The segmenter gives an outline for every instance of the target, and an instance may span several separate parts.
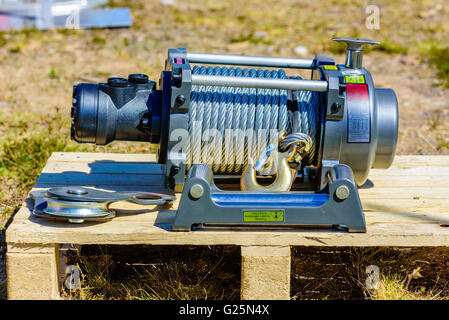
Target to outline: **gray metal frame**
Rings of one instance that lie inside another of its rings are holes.
[[[360,200],[350,167],[340,164],[334,165],[328,175],[328,190],[323,192],[296,192],[274,193],[253,193],[234,191],[224,191],[217,188],[214,183],[212,170],[205,164],[196,164],[190,169],[173,226],[173,231],[189,231],[196,227],[205,229],[217,227],[231,228],[235,227],[250,228],[274,228],[297,227],[320,228],[337,228],[353,232],[366,232],[366,225]],[[269,201],[274,197],[285,196],[286,199],[292,198],[296,195],[327,195],[327,201],[318,207],[300,205],[294,206],[285,206],[286,202],[278,204],[274,202],[270,205],[261,207],[258,203]],[[283,221],[277,222],[245,222],[242,215],[244,210],[253,211],[264,210],[283,211]],[[219,194],[231,198],[236,196],[257,198],[252,205],[248,203],[241,205],[236,203],[228,205],[218,204],[212,199]],[[347,192],[347,196],[344,200],[338,198],[338,192],[342,187]]]

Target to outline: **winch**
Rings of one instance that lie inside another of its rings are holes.
[[[366,225],[357,187],[365,185],[371,168],[389,168],[394,158],[398,133],[398,102],[393,89],[375,88],[370,72],[362,67],[363,45],[380,43],[372,40],[348,38],[333,38],[348,44],[345,64],[336,64],[332,58],[319,55],[312,59],[304,59],[195,53],[182,48],[168,50],[168,56],[158,84],[142,74],[131,74],[128,78],[110,77],[107,82],[98,84],[82,83],[74,86],[73,97],[71,137],[77,142],[104,145],[116,140],[129,141],[146,141],[158,145],[158,161],[165,174],[167,187],[182,194],[173,227],[174,231],[221,228],[254,229],[322,227],[357,232],[366,232]],[[310,81],[295,75],[295,69],[311,69]]]

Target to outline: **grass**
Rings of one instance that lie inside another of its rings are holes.
[[[449,46],[445,38],[441,38],[430,36],[423,41],[422,41],[417,44],[417,48],[420,55],[423,61],[429,63],[437,72],[437,77],[441,80],[441,84],[443,88],[449,88]]]
[[[3,138],[0,142],[0,181],[2,185],[0,192],[0,229],[4,227],[10,216],[18,210],[22,201],[37,179],[45,163],[53,151],[70,151],[87,150],[81,145],[71,142],[69,137],[65,134],[61,135],[61,131],[69,130],[58,114],[45,119],[39,119],[47,125],[46,129],[36,129],[37,124],[31,123],[29,113],[25,112],[19,112],[7,115],[2,115],[1,122],[10,129],[4,133]]]
[[[429,51],[428,55],[430,59],[430,63],[438,70],[438,74],[441,80],[444,87],[449,88],[449,47],[442,47],[432,46]]]
[[[131,300],[238,299],[240,286],[240,253],[238,247],[170,246],[133,246],[131,251],[129,246],[83,246],[78,262],[82,274],[81,291],[65,291],[65,299],[93,300],[100,299],[117,300]],[[298,247],[292,249],[292,294],[294,300],[313,299],[429,300],[447,299],[448,295],[446,264],[448,263],[447,248],[428,249],[423,256],[423,249],[399,248],[346,248]],[[368,265],[378,265],[380,272],[377,289],[368,290],[365,283],[367,276],[365,270]]]
[[[413,276],[410,275],[401,279],[397,274],[390,276],[382,275],[381,279],[378,285],[378,288],[370,292],[370,296],[372,300],[440,300],[439,294],[434,294],[431,292],[426,292],[426,289],[424,287],[419,290],[414,291],[410,291],[408,287]]]
[[[326,248],[318,247],[302,248],[298,247],[292,249],[292,265],[291,292],[293,299],[303,300],[308,299],[381,299],[389,294],[388,290],[393,287],[402,288],[403,298],[423,297],[431,297],[435,299],[446,299],[449,295],[449,278],[445,270],[449,260],[447,253],[449,253],[448,248],[403,248],[385,247],[351,248]],[[377,291],[368,290],[366,282],[369,275],[367,271],[367,266],[378,266],[380,281]]]
[[[74,292],[66,292],[66,298],[86,300],[97,299],[152,300],[200,300],[238,299],[240,287],[239,283],[240,261],[240,253],[238,247],[211,247],[177,246],[167,248],[163,246],[134,246],[133,254],[129,254],[129,246],[90,246],[83,248],[78,264],[82,272],[81,290]]]
[[[366,52],[367,53],[368,53],[372,50],[376,51],[384,52],[388,54],[407,54],[408,50],[409,49],[405,46],[397,43],[395,43],[387,39],[384,39],[379,45],[372,47],[372,49],[368,46]]]
[[[49,119],[47,130],[40,131],[15,137],[10,137],[1,142],[0,157],[0,173],[2,177],[10,180],[16,185],[18,184],[28,189],[34,183],[48,158],[53,151],[76,151],[82,149],[82,146],[74,143],[69,143],[69,138],[60,134],[62,124],[56,119]],[[15,126],[19,128],[25,128],[28,124],[19,120]]]

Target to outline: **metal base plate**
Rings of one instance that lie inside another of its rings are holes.
[[[329,184],[323,191],[253,193],[237,191],[223,191],[214,186],[212,170],[206,165],[198,163],[190,169],[173,226],[173,231],[189,231],[196,228],[224,228],[233,229],[242,228],[256,230],[271,228],[293,229],[302,228],[331,228],[353,232],[366,232],[365,219],[357,189],[353,177],[351,169],[346,165],[338,164],[333,167]],[[203,191],[199,197],[189,191],[196,185],[200,186]],[[341,196],[342,187],[345,192]]]

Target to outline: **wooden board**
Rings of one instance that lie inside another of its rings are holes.
[[[449,156],[398,156],[389,170],[371,170],[370,177],[376,187],[369,189],[361,189],[360,193],[366,216],[368,233],[359,234],[331,231],[213,231],[178,232],[171,231],[171,224],[175,215],[177,203],[170,207],[144,207],[122,202],[113,205],[122,210],[112,221],[100,223],[87,223],[78,225],[41,219],[31,215],[32,201],[28,200],[16,215],[6,232],[7,243],[33,243],[45,244],[58,243],[97,244],[134,244],[175,245],[182,244],[205,245],[281,246],[449,246]],[[94,187],[107,190],[124,190],[155,191],[160,188],[163,181],[160,168],[154,164],[155,159],[154,155],[83,153],[54,153],[49,159],[33,190],[45,189],[53,186],[76,185]]]

